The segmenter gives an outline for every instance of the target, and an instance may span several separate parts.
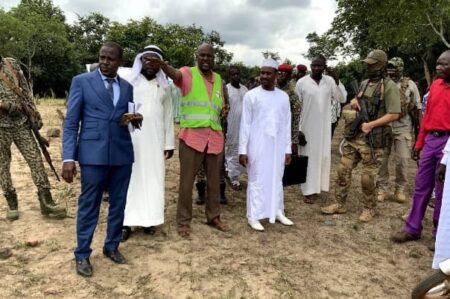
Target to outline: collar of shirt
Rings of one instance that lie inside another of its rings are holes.
[[[120,97],[120,91],[119,78],[117,75],[113,78],[110,78],[103,75],[99,69],[98,70],[98,71],[101,76],[103,82],[106,89],[108,88],[108,83],[107,79],[112,79],[114,80],[112,84],[113,92],[114,96],[113,100],[113,104],[115,107]]]
[[[101,77],[104,82],[108,82],[105,80],[110,79],[114,79],[114,82],[112,83],[116,83],[119,84],[118,78],[117,74],[116,76],[112,78],[104,76],[101,72],[100,69],[97,70],[101,76]]]

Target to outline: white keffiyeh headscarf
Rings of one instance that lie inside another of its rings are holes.
[[[144,54],[150,53],[155,54],[162,60],[164,60],[164,55],[160,48],[154,45],[149,45],[140,51],[135,58],[131,71],[130,78],[130,83],[133,84],[137,83],[140,77],[141,72],[142,68],[142,61],[141,59]],[[161,68],[156,75],[156,79],[158,83],[161,87],[166,88],[168,85],[167,77]]]

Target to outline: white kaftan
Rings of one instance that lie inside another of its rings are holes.
[[[449,139],[443,151],[444,155],[440,163],[447,165],[446,169],[442,202],[441,208],[440,212],[439,223],[437,230],[435,247],[435,251],[433,261],[432,268],[437,269],[439,268],[439,263],[446,260],[446,259],[450,259],[450,167],[449,163],[450,153],[450,139]]]
[[[247,216],[249,220],[257,220],[268,218],[270,222],[274,223],[278,213],[284,213],[283,192],[282,180],[285,164],[285,154],[291,153],[291,114],[288,94],[277,88],[272,91],[265,90],[260,86],[251,90],[245,94],[241,121],[239,141],[239,154],[248,154]]]
[[[306,182],[300,185],[304,196],[318,193],[329,190],[329,185],[331,158],[331,103],[332,99],[340,99],[343,97],[333,78],[324,74],[318,85],[310,76],[306,76],[298,80],[296,87],[296,92],[302,105],[300,120],[299,130],[303,132],[307,141],[306,146],[299,146],[299,154],[308,156],[308,165]]]
[[[243,98],[245,94],[248,90],[244,85],[240,84],[240,88],[235,88],[230,83],[226,85],[228,91],[230,110],[227,117],[227,128],[225,150],[225,158],[228,174],[228,175],[232,181],[237,180],[241,174],[245,172],[245,168],[239,164],[239,155],[238,151],[239,143],[239,134],[242,111],[243,102]]]
[[[124,226],[135,226],[146,227],[159,225],[164,223],[164,200],[165,178],[165,163],[164,150],[172,150],[175,148],[172,100],[170,93],[170,87],[163,88],[157,83],[156,79],[149,81],[141,74],[140,79],[135,82],[133,92],[135,105],[140,108],[136,111],[143,115],[143,121],[141,130],[135,130],[132,134],[132,140],[134,149],[135,163],[133,164],[132,173],[128,190],[127,201],[125,211]]]

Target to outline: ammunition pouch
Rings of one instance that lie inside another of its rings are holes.
[[[344,120],[344,138],[350,140],[356,137],[360,131],[360,129],[362,122],[362,117],[354,110],[349,109],[348,105],[347,107],[346,106],[342,111],[342,117]]]
[[[357,117],[352,120],[345,120],[345,125],[344,136],[347,140],[351,140],[361,133],[361,126],[363,122],[363,118],[359,115]]]
[[[382,126],[374,128],[371,132],[372,139],[373,145],[372,143],[373,148],[381,148],[390,147],[392,144],[393,138],[392,127],[388,125],[384,126]],[[367,143],[369,144],[369,142],[367,139]]]

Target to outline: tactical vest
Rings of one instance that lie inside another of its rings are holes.
[[[223,101],[221,93],[222,87],[222,81],[220,75],[213,72],[214,80],[211,97],[208,94],[207,88],[206,88],[203,77],[197,67],[191,67],[192,77],[192,87],[190,92],[184,96],[181,97],[180,104],[180,127],[185,128],[196,128],[209,127],[217,131],[221,131],[222,127],[220,123],[220,115],[223,105]]]
[[[362,99],[366,101],[366,105],[369,116],[369,121],[372,121],[382,116],[380,112],[380,106],[384,104],[384,87],[390,79],[386,78],[378,84],[371,94],[368,94],[364,92],[360,95]],[[348,110],[343,113],[345,121],[345,128],[344,135],[346,139],[351,140],[357,137],[363,137],[363,134],[360,127],[363,122],[361,115],[355,111],[351,110]],[[371,143],[374,148],[379,148],[390,147],[392,143],[392,128],[388,125],[384,125],[372,129],[371,134]],[[368,81],[363,82],[361,90],[365,91]],[[368,135],[365,137],[368,142]]]

